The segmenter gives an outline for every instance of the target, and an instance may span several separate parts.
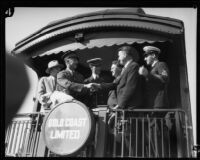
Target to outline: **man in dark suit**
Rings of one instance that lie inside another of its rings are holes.
[[[121,72],[123,67],[119,62],[120,61],[114,60],[112,63],[111,68],[111,72],[113,77],[115,77],[114,82],[113,80],[114,84],[120,77]],[[113,108],[114,107],[118,104],[117,101],[117,93],[116,89],[114,90],[109,91],[108,97],[107,104],[109,107],[109,108]]]
[[[101,72],[102,59],[100,58],[94,58],[87,61],[87,63],[88,63],[92,73],[90,77],[84,80],[85,85],[86,84],[93,83],[101,83],[106,82],[106,78]],[[94,91],[89,93],[88,103],[87,103],[90,108],[98,107],[96,106],[99,105],[106,105],[108,93],[107,91],[102,91],[102,90],[98,92]]]
[[[93,84],[91,85],[95,88],[112,90],[117,88],[117,95],[118,105],[113,109],[127,109],[140,108],[142,105],[143,100],[142,93],[142,84],[140,81],[140,77],[138,72],[139,66],[137,62],[139,60],[139,56],[137,51],[134,47],[128,46],[122,46],[122,47],[118,49],[118,59],[120,63],[120,64],[124,66],[122,70],[120,78],[116,81],[112,83]]]
[[[113,123],[109,123],[109,126],[108,130],[109,128],[108,132],[109,130],[107,137],[108,135],[108,144],[107,153],[108,155],[112,154],[113,150],[114,136],[113,137],[114,133],[114,121],[111,122]],[[120,77],[121,72],[123,67],[119,62],[120,61],[115,60],[113,62],[112,60],[111,70],[112,76],[115,77],[114,82],[113,80],[114,84]],[[117,99],[117,90],[115,89],[110,91],[109,92],[108,97],[107,104],[110,110],[111,109],[112,109],[118,104]],[[117,150],[117,153],[120,153],[120,147],[121,145],[118,141],[116,146]],[[112,112],[110,112],[109,117],[112,116]]]
[[[86,95],[87,94],[90,87],[89,83],[88,85],[84,84],[84,78],[81,74],[76,71],[77,66],[79,62],[79,58],[78,57],[74,51],[67,51],[62,57],[66,65],[66,69],[64,70],[63,70],[57,74],[57,87],[56,87],[58,91],[61,91],[65,93],[70,95],[76,99],[83,102],[84,104],[84,95]]]
[[[138,63],[139,57],[137,50],[134,47],[130,46],[122,46],[122,47],[118,49],[118,60],[120,64],[124,66],[121,73],[120,78],[115,81],[116,82],[110,83],[94,84],[93,87],[95,88],[112,90],[116,89],[118,105],[112,108],[114,109],[131,109],[138,108],[142,107],[143,97],[142,92],[143,94],[142,88],[142,84],[140,80],[140,76],[138,72],[139,67]],[[125,155],[129,154],[128,153],[129,142],[128,142],[130,134],[126,134],[125,139]],[[111,126],[115,116],[115,112],[114,112],[108,121],[109,126]],[[121,135],[119,134],[116,136],[118,137]]]

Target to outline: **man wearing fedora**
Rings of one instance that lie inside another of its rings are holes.
[[[56,60],[53,60],[48,63],[48,68],[46,69],[46,73],[51,75],[49,75],[47,78],[46,76],[41,78],[38,85],[37,95],[38,93],[37,97],[42,106],[42,108],[40,109],[44,110],[51,107],[52,102],[50,98],[51,94],[56,90],[56,84],[57,74],[64,66],[61,64]]]
[[[93,83],[101,83],[106,82],[106,77],[101,73],[102,59],[100,58],[95,58],[87,60],[87,64],[88,63],[92,73],[90,77],[84,80],[85,85],[86,84]],[[87,103],[90,108],[98,107],[96,106],[99,105],[106,105],[108,93],[107,91],[101,91],[101,90],[97,92],[91,92],[89,93],[90,99],[88,99],[88,103]]]
[[[76,99],[85,103],[85,97],[89,90],[90,86],[90,84],[84,84],[84,79],[83,75],[82,75],[76,71],[77,67],[78,67],[79,59],[75,51],[68,51],[67,52],[63,54],[62,59],[64,60],[66,67],[66,69],[58,73],[57,78],[57,90],[60,91],[61,91],[69,95],[70,95]]]

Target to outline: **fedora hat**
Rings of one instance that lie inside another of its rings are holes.
[[[49,74],[51,69],[57,67],[59,67],[61,70],[64,66],[62,64],[58,64],[60,63],[56,60],[53,60],[48,63],[48,68],[46,69],[46,73],[48,73]]]

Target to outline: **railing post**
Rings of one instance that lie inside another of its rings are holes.
[[[180,121],[179,117],[179,113],[177,112],[175,112],[175,117],[176,125],[176,129],[177,143],[177,154],[178,158],[179,158],[183,156],[183,148],[182,148],[184,144],[183,141],[181,134],[182,135],[181,129],[181,125],[179,119]]]

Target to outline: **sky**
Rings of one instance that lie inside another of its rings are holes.
[[[65,8],[58,7],[60,8],[25,7],[16,7],[15,9],[14,16],[6,18],[5,34],[6,36],[5,43],[6,41],[6,48],[9,52],[14,48],[16,43],[38,30],[47,25],[49,22],[60,19],[77,15],[78,14],[87,13],[107,9],[113,9],[111,8],[85,8],[83,7],[75,8],[71,7]],[[196,39],[197,31],[196,33],[197,27],[197,9],[193,8],[143,8],[146,14],[148,14],[166,17],[175,18],[183,21],[185,26],[185,33],[186,53],[188,72],[188,77],[190,93],[190,98],[192,111],[194,134],[194,140],[196,143],[196,130],[195,132],[196,126]],[[21,107],[18,112],[21,113],[30,113],[33,109],[33,98],[35,95],[37,87],[37,83],[38,79],[36,73],[31,69],[27,67],[27,73],[28,73],[31,86]]]

